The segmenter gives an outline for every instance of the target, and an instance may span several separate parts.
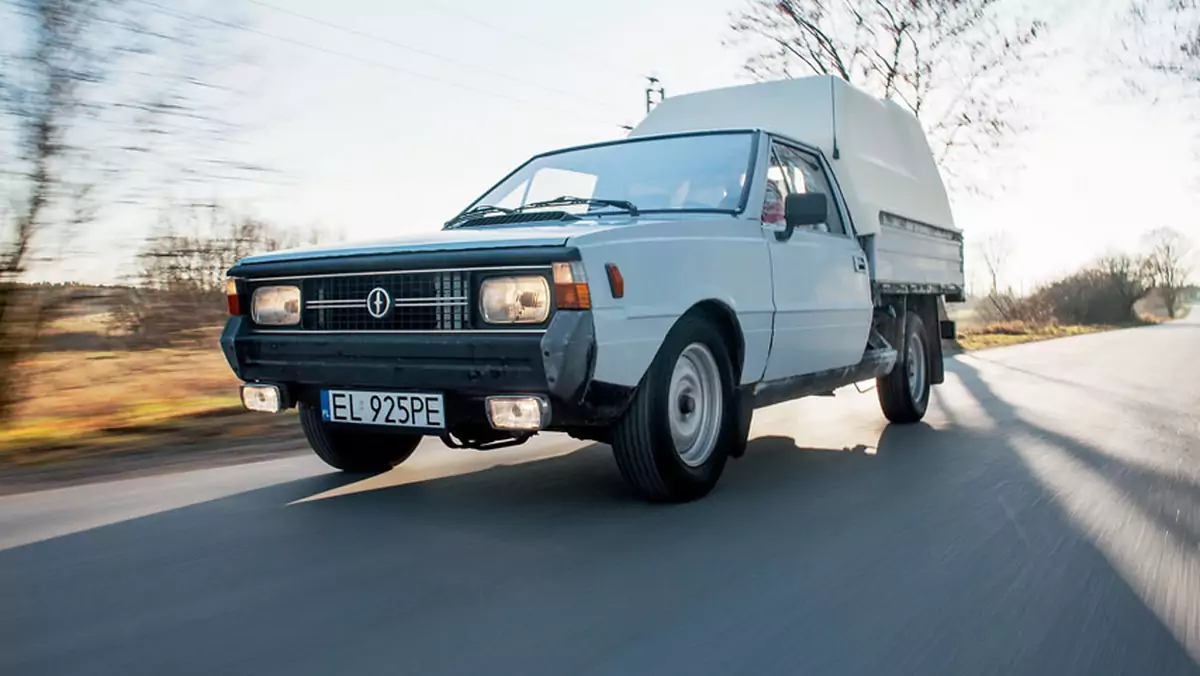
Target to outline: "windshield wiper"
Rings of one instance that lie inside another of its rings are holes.
[[[501,213],[507,215],[515,214],[515,210],[498,206],[485,204],[474,207],[459,214],[445,223],[445,227],[454,227],[462,222],[493,213]]]
[[[595,198],[587,198],[565,195],[553,199],[527,204],[517,209],[517,211],[533,208],[576,205],[599,205],[616,207],[627,211],[630,215],[635,216],[639,215],[639,209],[630,201]]]

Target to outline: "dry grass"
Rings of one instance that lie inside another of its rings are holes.
[[[964,350],[977,350],[1093,333],[1110,330],[1120,327],[1108,326],[1060,325],[1038,326],[1029,325],[1022,322],[1006,322],[986,325],[982,328],[959,332],[957,342]]]
[[[144,405],[170,405],[199,398],[225,397],[227,404],[235,404],[238,381],[225,361],[219,348],[215,345],[186,349],[160,349],[140,351],[64,351],[40,354],[21,366],[26,376],[28,400],[17,409],[18,420],[66,417],[80,418],[107,417]]]
[[[214,336],[210,344],[191,348],[120,351],[65,350],[38,354],[22,365],[25,401],[17,407],[14,421],[0,432],[0,459],[16,464],[34,458],[43,461],[56,458],[59,451],[70,454],[151,439],[161,432],[175,432],[194,421],[212,425],[213,421],[196,419],[214,413],[227,414],[239,408],[236,378],[225,361]],[[69,331],[76,332],[92,323],[86,318],[72,318]]]

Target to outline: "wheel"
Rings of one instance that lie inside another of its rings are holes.
[[[407,460],[422,441],[422,435],[384,433],[346,429],[323,422],[319,408],[300,402],[298,409],[302,427],[306,438],[313,451],[327,464],[342,471],[356,473],[379,473],[387,471]]]
[[[904,319],[905,347],[891,373],[876,380],[880,404],[886,418],[893,423],[914,423],[923,419],[928,406],[931,386],[930,377],[930,352],[927,334],[919,315],[913,312],[907,312]]]
[[[612,436],[613,455],[624,478],[639,495],[652,501],[683,502],[700,498],[712,490],[722,473],[731,449],[736,448],[740,428],[733,394],[734,372],[728,349],[720,332],[702,316],[686,315],[669,333],[642,381],[629,408],[615,426]]]

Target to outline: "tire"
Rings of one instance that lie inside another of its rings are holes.
[[[320,408],[300,402],[298,410],[305,437],[315,454],[332,467],[349,473],[379,473],[386,472],[409,458],[423,440],[421,435],[385,433],[344,429],[322,421]]]
[[[922,321],[916,312],[907,312],[904,321],[904,349],[891,373],[877,379],[877,387],[880,404],[885,417],[892,423],[905,424],[915,423],[921,420],[927,411],[931,388],[931,352],[928,335]]]
[[[721,334],[712,323],[698,315],[685,315],[668,334],[637,390],[629,408],[613,429],[612,447],[617,464],[624,479],[639,496],[654,502],[685,502],[706,496],[720,479],[731,450],[736,448],[740,429],[733,387],[735,376],[729,351]],[[673,386],[676,400],[671,402]]]

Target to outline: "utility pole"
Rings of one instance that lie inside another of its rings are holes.
[[[657,77],[647,76],[648,85],[645,90],[646,110],[647,114],[652,110],[654,106],[661,102],[665,97],[665,91],[660,81]],[[657,100],[654,99],[657,94]]]
[[[665,91],[659,79],[653,76],[646,76],[647,86],[644,91],[645,95],[646,113],[649,114],[655,106],[665,98]],[[626,131],[632,131],[634,127],[631,125],[618,125]]]

